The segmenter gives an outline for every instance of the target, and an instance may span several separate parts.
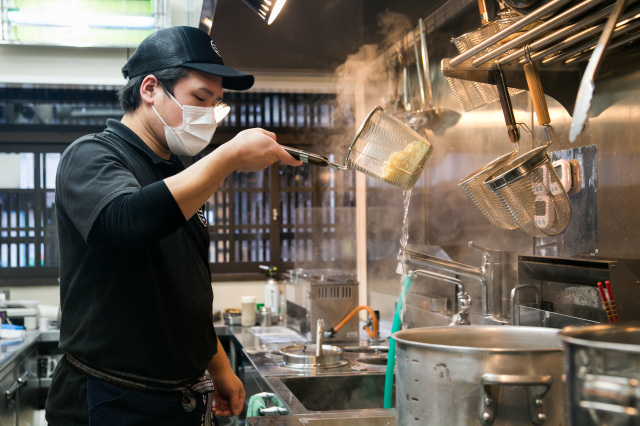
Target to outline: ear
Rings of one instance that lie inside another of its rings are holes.
[[[140,95],[142,100],[149,105],[153,105],[156,97],[161,89],[161,87],[157,79],[154,75],[147,75],[143,80],[140,87]]]

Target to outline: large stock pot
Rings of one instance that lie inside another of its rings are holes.
[[[403,330],[393,334],[396,344],[396,406],[399,425],[525,425],[529,424],[563,425],[563,375],[562,343],[559,338],[557,329],[507,326],[463,326],[458,327],[432,327]]]
[[[640,426],[640,324],[631,326],[615,325],[597,325],[585,327],[565,327],[559,335],[565,346],[565,359],[567,423],[574,426],[604,425],[613,426]]]

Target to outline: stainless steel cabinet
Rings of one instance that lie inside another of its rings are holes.
[[[3,365],[0,374],[0,426],[34,426],[36,421],[35,416],[38,404],[39,381],[37,375],[37,347],[33,346],[32,348],[28,349],[9,362],[7,365]]]
[[[34,348],[29,351],[18,365],[17,370],[17,376],[16,380],[19,386],[18,397],[18,426],[34,426],[36,423],[36,411],[38,410],[39,390],[39,380],[37,372],[37,348]]]
[[[0,425],[4,426],[17,425],[17,406],[18,386],[16,378],[16,369],[10,365],[3,369],[3,375],[0,379],[0,390],[1,394],[0,399]]]

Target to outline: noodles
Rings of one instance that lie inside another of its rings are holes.
[[[404,189],[410,189],[413,185],[413,178],[415,173],[421,170],[426,158],[430,151],[430,145],[420,141],[413,141],[403,150],[394,152],[390,155],[388,161],[385,162],[382,170],[382,178],[400,186]]]

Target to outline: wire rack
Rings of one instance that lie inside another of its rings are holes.
[[[522,67],[525,61],[525,47],[529,46],[532,60],[539,64],[541,74],[551,71],[571,71],[580,73],[582,63],[589,59],[608,18],[615,2],[611,0],[552,0],[539,8],[523,16],[512,24],[453,58],[443,58],[441,68],[445,77],[490,84],[490,72],[499,66],[504,70],[511,87],[526,89],[526,83],[523,79]],[[640,38],[640,0],[627,1],[623,16],[619,20],[607,50],[615,49],[628,46]],[[577,86],[573,83],[559,85],[557,96],[548,92],[572,113]],[[576,79],[575,74],[566,81]]]

